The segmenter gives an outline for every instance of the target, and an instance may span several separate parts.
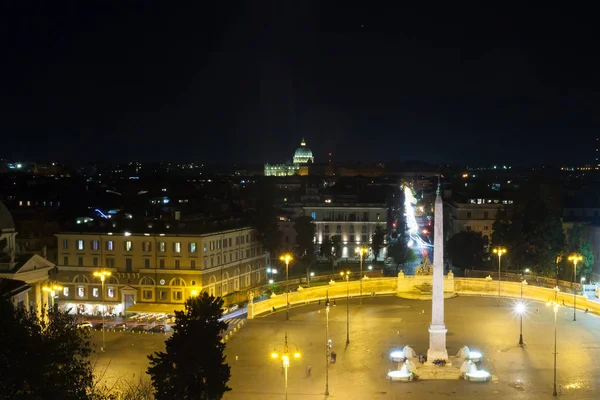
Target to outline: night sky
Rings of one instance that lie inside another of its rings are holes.
[[[0,104],[1,157],[21,159],[181,161],[239,163],[279,162],[290,159],[304,136],[318,163],[325,161],[330,150],[336,161],[413,160],[460,163],[588,163],[594,160],[595,137],[600,134],[600,68],[595,10],[561,8],[527,9],[521,1],[518,8],[455,8],[439,8],[434,1],[422,9],[404,7],[386,8],[382,2],[253,0],[245,1],[196,1],[193,7],[180,6],[185,2],[107,1],[4,2],[0,26],[2,49]]]

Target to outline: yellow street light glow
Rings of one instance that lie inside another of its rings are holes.
[[[516,312],[519,314],[523,314],[525,311],[525,305],[522,303],[518,303],[516,306]]]
[[[294,358],[300,358],[301,356],[302,355],[298,352],[295,352],[294,354]]]
[[[280,260],[286,262],[284,263],[289,264],[290,260],[291,262],[293,258],[291,254],[285,254],[280,257]]]
[[[499,256],[500,256],[507,253],[507,252],[506,248],[502,247],[497,247],[493,249],[493,253],[498,255]]]
[[[367,254],[368,252],[368,248],[364,247],[358,247],[355,249],[355,253],[361,255]]]
[[[277,352],[272,352],[271,354],[271,358],[276,359],[277,359],[279,355],[278,354]]]
[[[192,290],[191,293],[192,296],[196,296],[198,294],[197,290]]]
[[[113,274],[109,271],[95,271],[93,274],[94,277],[96,277],[100,278],[101,281],[104,281],[106,277],[110,276]]]
[[[583,257],[579,254],[573,254],[568,257],[568,260],[576,264],[577,263],[583,260]]]

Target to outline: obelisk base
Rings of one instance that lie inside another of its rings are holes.
[[[430,337],[430,347],[427,353],[427,363],[432,362],[435,360],[444,360],[448,361],[448,355],[446,347],[446,336],[447,330],[444,324],[439,325],[430,325],[429,329]]]

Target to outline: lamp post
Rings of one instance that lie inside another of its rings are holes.
[[[359,254],[360,258],[360,278],[359,276],[360,282],[360,303],[358,304],[362,305],[362,289],[363,269],[363,256],[368,253],[368,249],[365,247],[357,247],[355,250],[356,253]]]
[[[573,308],[573,321],[576,321],[576,296],[577,292],[576,287],[576,269],[577,263],[583,260],[583,258],[580,254],[574,253],[575,254],[571,254],[568,258],[569,261],[573,262],[574,267],[573,280],[574,287],[573,296],[574,303]]]
[[[54,311],[55,299],[56,291],[60,291],[64,287],[54,282],[48,282],[46,286],[45,284],[42,288],[43,291],[49,293],[51,297],[51,303],[49,309],[50,310]]]
[[[111,272],[109,271],[101,270],[99,271],[95,271],[93,274],[94,277],[98,277],[101,281],[102,293],[102,301],[103,305],[102,318],[102,346],[101,351],[105,352],[105,313],[106,307],[104,303],[105,299],[104,292],[104,284],[106,277],[110,276]]]
[[[340,272],[340,274],[344,280],[345,279],[347,283],[347,303],[346,301],[347,307],[347,314],[347,329],[346,346],[348,346],[350,342],[349,337],[349,277],[351,273],[350,271]]]
[[[527,284],[526,280],[522,280],[520,289],[521,289],[520,303],[517,304],[516,312],[520,315],[520,329],[519,346],[523,346],[524,345],[523,338],[523,315],[525,312],[525,305],[523,302],[523,285],[527,285]]]
[[[324,393],[327,397],[329,394],[328,378],[329,362],[329,352],[330,348],[329,347],[328,324],[328,319],[330,308],[330,303],[328,295],[328,291],[327,291],[325,304],[326,308],[326,353],[325,351],[326,359],[326,374],[325,393]]]
[[[289,278],[288,280],[289,272],[289,264],[293,257],[289,254],[285,254],[280,257],[280,260],[285,262],[286,266],[286,320],[289,320],[289,307],[290,309],[289,300]]]
[[[282,367],[284,370],[285,400],[288,398],[288,369],[290,365],[290,356],[287,335],[287,330],[285,333],[285,339],[283,352],[280,356],[275,349],[271,354],[272,359],[276,359],[281,358],[282,362]],[[300,353],[297,349],[292,356],[297,359],[301,357]]]
[[[501,259],[502,255],[506,253],[508,251],[503,247],[495,247],[492,252],[498,256],[498,304],[496,305],[500,306],[501,286]]]
[[[582,295],[585,295],[585,292],[584,283],[586,279],[585,277],[581,277],[580,280],[580,287],[582,291]]]
[[[548,302],[547,305],[553,307],[554,317],[554,355],[553,378],[553,396],[557,396],[557,390],[556,386],[557,382],[557,313],[559,305],[558,302],[558,296],[559,288],[557,285],[554,289],[554,301]]]

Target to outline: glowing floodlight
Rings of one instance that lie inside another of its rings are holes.
[[[395,362],[403,362],[405,358],[404,352],[399,350],[395,350],[397,351],[392,351],[390,354],[390,359]]]
[[[465,375],[467,379],[467,380],[477,382],[486,382],[490,380],[492,375],[488,372],[483,370],[477,370],[479,371],[474,371],[470,373],[466,373]]]
[[[517,314],[524,314],[525,312],[525,306],[522,302],[517,303],[517,304],[515,309]]]
[[[468,359],[475,363],[480,361],[482,357],[482,354],[479,352],[475,351],[471,351],[470,350]]]
[[[412,376],[413,376],[412,372],[409,372],[408,369],[403,366],[404,367],[399,370],[389,371],[387,375],[388,379],[391,381],[408,381],[412,380]]]

